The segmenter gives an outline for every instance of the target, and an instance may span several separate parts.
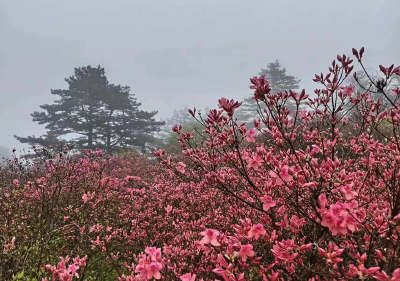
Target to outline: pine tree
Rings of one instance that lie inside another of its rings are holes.
[[[294,90],[299,88],[300,80],[291,75],[287,75],[285,68],[281,69],[281,65],[277,59],[274,63],[269,63],[266,69],[261,69],[260,75],[265,75],[266,80],[268,80],[270,84],[271,90],[271,94],[275,94],[279,92],[283,92],[287,90]],[[254,118],[258,118],[257,110],[259,110],[259,106],[258,106],[256,101],[252,99],[252,95],[249,97],[244,99],[242,105],[237,112],[236,117],[240,122],[251,122]],[[296,108],[294,102],[286,105],[290,109],[292,113]],[[262,111],[265,107],[261,104],[260,104]]]
[[[59,138],[59,134],[58,134],[51,130],[48,130],[46,134],[41,136],[41,137],[30,136],[26,137],[22,137],[14,136],[16,139],[22,143],[26,143],[32,145],[30,146],[34,146],[38,145],[43,147],[56,146],[61,141],[64,143],[68,143],[68,142],[64,140]]]
[[[171,118],[167,119],[166,125],[171,127],[169,129],[176,125],[180,125],[184,126],[194,121],[192,116],[189,114],[187,105],[186,107],[185,105],[184,109],[178,110],[174,110],[173,114]]]
[[[74,143],[77,148],[84,149],[102,148],[110,152],[129,147],[139,147],[144,151],[146,143],[152,140],[152,133],[157,132],[164,122],[157,122],[154,118],[158,111],[147,112],[139,110],[140,103],[136,102],[136,97],[130,93],[130,87],[110,84],[106,77],[104,68],[87,66],[88,67],[75,68],[74,75],[64,80],[70,85],[67,90],[61,89],[51,90],[51,94],[61,97],[52,104],[45,104],[40,106],[44,111],[40,112],[36,111],[32,115],[34,123],[45,124],[48,131],[46,136],[37,138],[33,136],[26,138],[15,136],[22,143],[48,145],[48,140],[52,142],[62,136],[79,135],[68,142]]]

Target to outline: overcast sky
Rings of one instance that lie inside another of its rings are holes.
[[[52,102],[54,98],[49,89],[66,88],[65,78],[72,75],[74,67],[102,64],[110,81],[116,84],[129,85],[146,110],[159,110],[159,118],[168,118],[174,109],[180,109],[185,106],[202,108],[206,106],[215,107],[217,100],[223,96],[240,100],[249,95],[249,77],[255,75],[270,62],[278,58],[289,73],[302,79],[300,87],[312,91],[317,85],[312,82],[314,73],[325,72],[337,54],[351,54],[351,47],[365,47],[368,67],[376,68],[378,64],[400,64],[400,0],[394,0],[239,0],[157,0],[0,0],[0,145],[4,145],[10,149],[24,147],[13,138],[14,134],[22,136],[44,134],[44,128],[32,122],[31,113],[39,109],[39,105]]]

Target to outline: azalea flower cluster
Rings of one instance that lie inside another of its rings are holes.
[[[139,261],[138,265],[134,266],[135,272],[139,274],[135,276],[129,276],[127,277],[123,275],[119,280],[121,281],[140,280],[149,280],[153,278],[157,279],[161,279],[161,271],[164,267],[162,263],[161,250],[160,248],[151,247],[147,247],[145,250],[146,254],[140,255]]]
[[[0,272],[3,280],[10,280],[22,272],[31,279],[90,280],[180,280],[184,281],[305,280],[374,280],[391,281],[400,280],[400,133],[400,104],[397,100],[400,91],[387,85],[390,78],[400,74],[399,67],[380,67],[383,81],[372,81],[382,96],[392,95],[390,106],[384,109],[381,101],[372,99],[370,88],[357,93],[354,86],[345,84],[354,67],[352,58],[342,54],[334,61],[326,74],[321,73],[313,79],[323,88],[315,90],[313,96],[300,92],[289,91],[272,94],[269,82],[263,76],[250,79],[255,99],[261,109],[252,129],[236,121],[235,113],[241,106],[240,102],[221,98],[217,109],[211,110],[205,119],[194,110],[189,111],[203,129],[192,132],[182,132],[179,124],[173,128],[182,149],[182,153],[170,155],[164,150],[154,151],[155,160],[136,155],[109,156],[99,150],[86,152],[79,156],[58,156],[25,169],[18,158],[10,161],[8,168],[1,168],[0,221]],[[363,70],[364,48],[352,52]],[[85,256],[84,263],[70,263],[68,256]],[[296,106],[295,112],[290,112],[286,105],[292,100]],[[354,111],[362,113],[362,120],[354,115]]]
[[[73,262],[68,265],[69,261],[70,263],[70,259],[67,255],[67,257],[61,257],[61,261],[57,264],[57,268],[51,265],[45,265],[45,268],[51,271],[53,275],[53,279],[51,280],[69,281],[73,280],[74,277],[79,278],[79,274],[78,273],[79,269],[84,269],[85,265],[86,267],[86,262],[87,256],[80,258],[79,256],[73,259]],[[42,281],[47,281],[47,279],[43,279]]]
[[[380,67],[383,76],[381,81],[371,81],[383,98],[392,95],[389,108],[383,108],[381,100],[372,100],[369,88],[356,94],[354,85],[345,85],[346,79],[351,74],[354,67],[352,58],[342,55],[333,62],[327,74],[316,75],[314,81],[321,84],[324,88],[315,90],[313,99],[304,92],[298,93],[291,91],[272,94],[268,83],[263,76],[251,78],[251,87],[254,91],[254,98],[262,110],[258,119],[254,119],[254,128],[247,129],[245,124],[237,124],[234,112],[241,104],[224,98],[219,101],[219,110],[211,110],[207,119],[197,118],[194,110],[189,111],[203,127],[204,142],[193,142],[193,136],[178,134],[186,161],[179,160],[177,164],[161,152],[156,153],[162,163],[173,171],[178,170],[187,180],[200,182],[203,186],[216,189],[259,213],[255,224],[243,223],[234,228],[242,232],[229,231],[217,239],[217,233],[222,232],[221,228],[209,229],[201,233],[205,237],[196,245],[207,254],[217,254],[215,273],[227,280],[244,280],[255,275],[264,280],[347,280],[353,278],[387,280],[396,280],[400,265],[398,257],[400,202],[399,170],[398,165],[400,157],[398,88],[390,89],[388,83],[391,76],[398,75],[400,67]],[[245,245],[249,255],[260,257],[257,273],[240,268],[240,259],[234,260],[244,252],[238,245]],[[262,246],[247,244],[250,238],[268,237]],[[352,50],[361,67],[365,70],[362,60],[364,49]],[[228,233],[238,240],[229,240],[227,250],[222,250],[225,237]],[[292,115],[286,105],[291,99],[298,107]],[[363,114],[362,122],[353,115],[355,109]],[[261,229],[253,234],[252,229]],[[392,272],[393,276],[389,278],[388,272]],[[301,108],[302,103],[309,108]],[[273,240],[268,236],[273,234]]]

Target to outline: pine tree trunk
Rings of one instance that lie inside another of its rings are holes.
[[[110,120],[112,115],[114,111],[112,110],[111,110],[109,115],[109,119],[107,123],[106,140],[106,148],[108,152],[111,152],[112,149],[111,144],[111,133]]]
[[[93,110],[91,106],[89,108],[89,120],[88,137],[88,149],[92,149],[93,141],[93,121],[92,116]]]
[[[106,148],[108,152],[111,152],[111,131],[109,125],[107,128],[107,139]]]

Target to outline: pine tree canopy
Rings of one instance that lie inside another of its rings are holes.
[[[111,84],[106,77],[104,67],[85,67],[75,68],[74,75],[64,80],[68,83],[68,89],[59,89],[51,90],[51,94],[60,98],[52,104],[44,104],[39,107],[44,111],[37,111],[32,114],[33,121],[46,126],[47,134],[41,137],[21,137],[15,136],[21,143],[37,144],[46,146],[58,141],[63,136],[74,136],[69,142],[74,143],[77,148],[85,149],[101,148],[110,152],[130,147],[139,147],[143,149],[147,143],[151,142],[153,138],[152,134],[158,131],[163,122],[158,122],[154,118],[158,111],[147,112],[139,109],[140,105],[134,95],[130,93],[130,87]]]

